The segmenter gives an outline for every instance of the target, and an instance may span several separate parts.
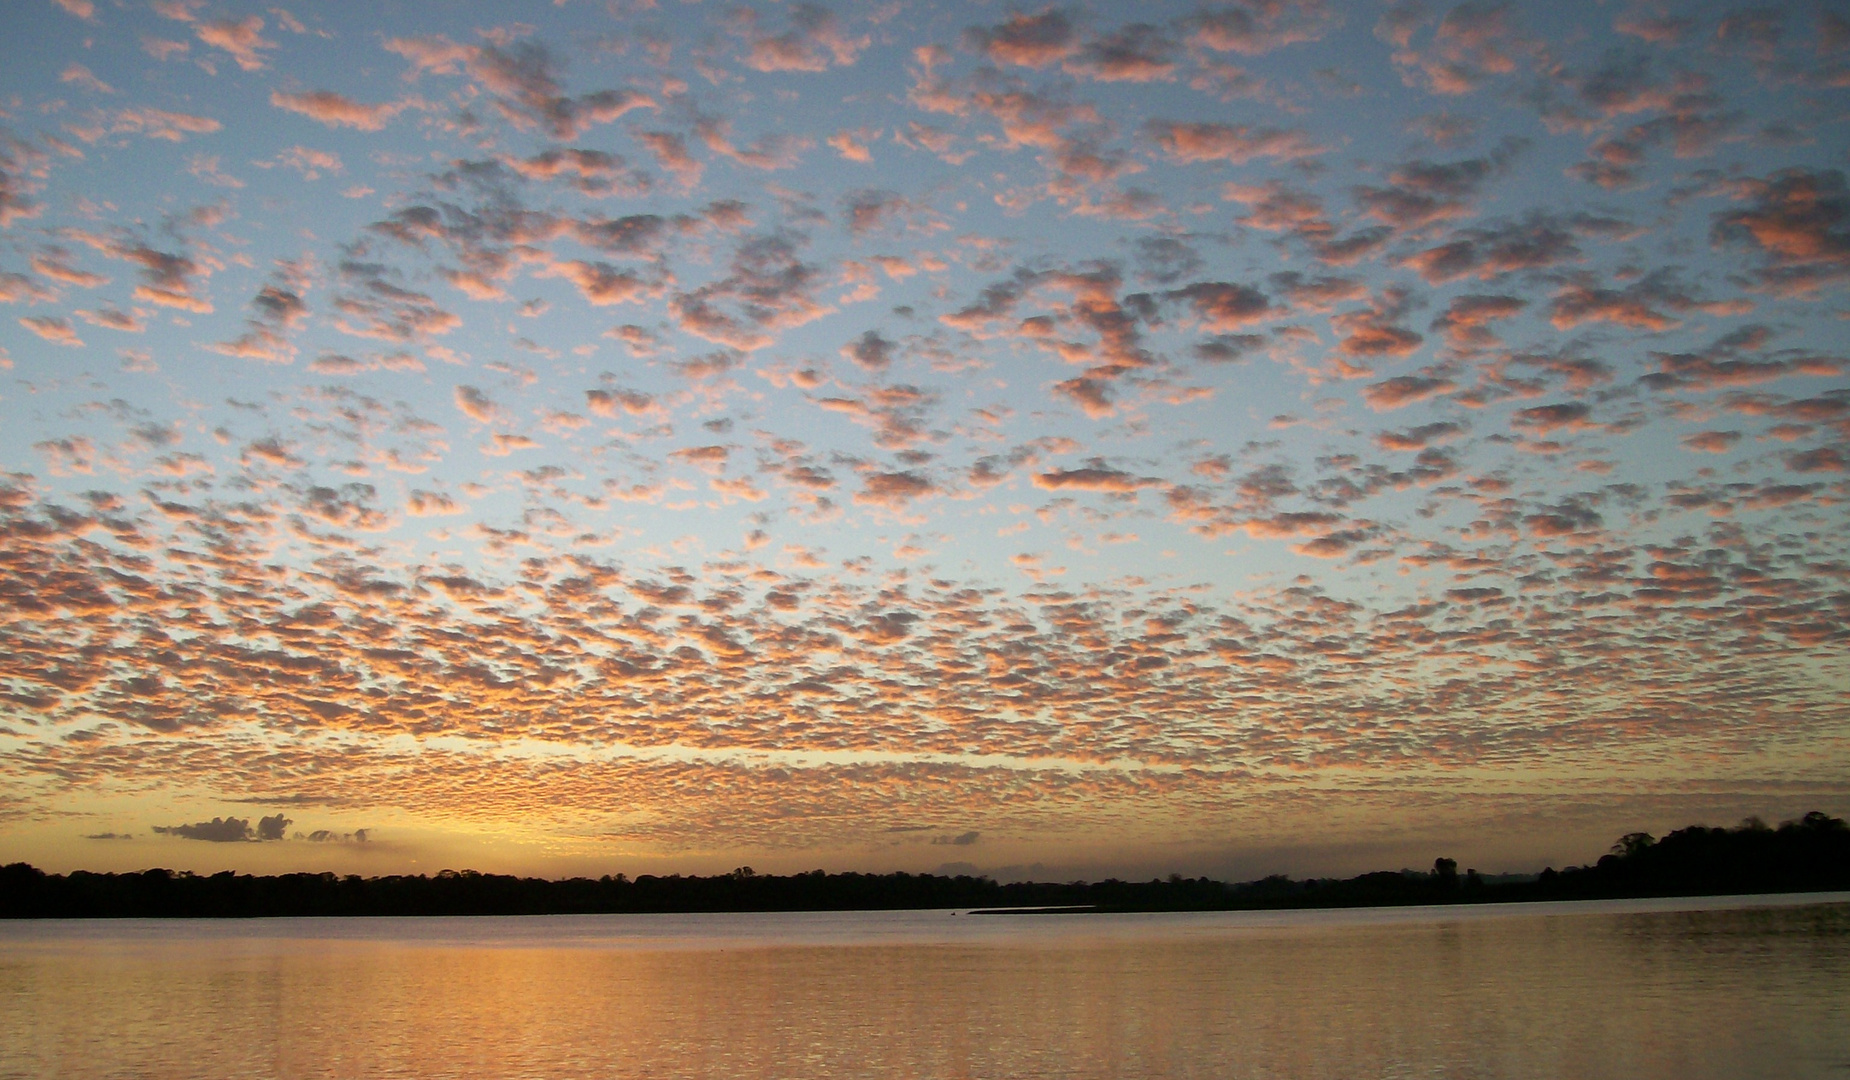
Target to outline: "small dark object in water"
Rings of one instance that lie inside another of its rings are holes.
[[[1073,905],[1063,906],[1024,908],[999,908],[970,910],[967,914],[974,915],[1029,915],[1091,913],[1098,910],[1097,905]]]

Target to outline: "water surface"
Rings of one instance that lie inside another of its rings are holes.
[[[1583,1077],[1850,1077],[1850,893],[1811,896],[1297,912],[996,916],[925,912],[585,916],[524,918],[51,921],[0,924],[0,1077]]]

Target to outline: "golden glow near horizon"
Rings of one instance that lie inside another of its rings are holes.
[[[558,3],[510,22],[494,5],[410,8],[383,16],[174,0],[27,2],[10,11],[0,105],[0,860],[85,868],[601,871],[941,867],[1018,874],[1341,872],[1429,861],[1440,848],[1492,870],[1591,859],[1619,832],[1850,809],[1849,311],[1850,15],[1830,4],[1733,10],[1290,2],[1072,6]]]

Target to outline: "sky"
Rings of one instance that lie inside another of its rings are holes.
[[[901,869],[1070,877],[1351,873],[1451,857],[1490,873],[1590,861],[1621,833],[1850,810],[1850,3],[1339,3],[1310,0],[1070,5],[618,1],[270,6],[214,0],[17,0],[0,53],[0,858],[49,868],[568,874]]]

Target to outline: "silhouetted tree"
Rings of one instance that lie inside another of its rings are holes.
[[[1656,842],[1654,837],[1646,832],[1633,832],[1624,835],[1616,841],[1610,850],[1610,854],[1623,857],[1636,856],[1652,846]]]
[[[551,881],[446,869],[434,876],[361,877],[303,873],[261,877],[227,872],[206,876],[157,868],[129,874],[47,874],[23,862],[0,867],[0,917],[188,917],[561,914],[568,913],[828,910],[915,908],[1090,908],[1125,911],[1335,907],[1850,889],[1850,824],[1819,811],[1772,829],[1752,818],[1734,830],[1692,826],[1655,841],[1646,833],[1627,833],[1594,866],[1547,870],[1531,882],[1487,881],[1470,869],[1461,886],[1455,859],[1436,858],[1431,872],[1381,871],[1349,878],[1296,881],[1278,874],[1241,885],[1172,874],[1145,882],[998,883],[988,877],[807,872],[788,876],[759,874],[744,866],[715,877],[611,875]]]

